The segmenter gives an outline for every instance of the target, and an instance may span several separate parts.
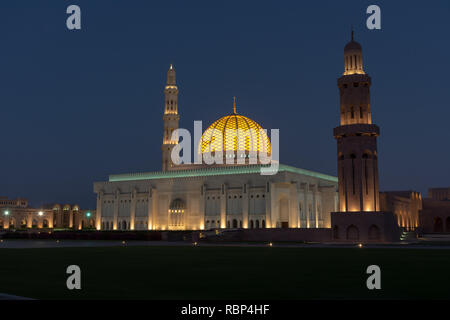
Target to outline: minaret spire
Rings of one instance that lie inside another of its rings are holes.
[[[233,113],[236,114],[237,114],[236,109],[236,98],[234,95],[233,100]]]
[[[173,148],[178,142],[177,136],[173,135],[174,131],[178,128],[179,119],[178,108],[178,88],[176,84],[176,76],[175,69],[171,63],[169,69],[167,72],[167,79],[165,89],[164,88],[165,103],[163,119],[163,127],[162,160],[162,171],[172,170],[173,164],[171,157],[171,152]]]
[[[345,72],[338,80],[340,100],[340,126],[334,129],[334,133],[338,146],[338,156],[339,198],[340,212],[373,212],[380,211],[379,202],[379,192],[377,156],[377,137],[379,133],[379,127],[372,123],[371,115],[370,94],[371,77],[364,72],[362,66],[362,50],[361,45],[353,40],[353,29],[352,31],[352,41],[347,44],[344,49],[345,65]]]

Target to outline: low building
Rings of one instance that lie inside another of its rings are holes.
[[[0,229],[31,229],[62,228],[82,229],[95,227],[95,210],[82,210],[78,205],[60,204],[45,205],[41,207],[35,208],[29,205],[28,200],[23,198],[9,199],[6,197],[0,197]]]
[[[380,192],[380,210],[386,212],[392,212],[395,216],[399,227],[403,228],[404,230],[411,231],[415,230],[419,225],[419,213],[422,208],[422,197],[419,192],[411,191],[388,191],[386,192]]]
[[[430,188],[428,192],[428,198],[423,199],[423,207],[419,215],[419,220],[420,228],[423,233],[450,233],[450,188]]]
[[[221,228],[330,228],[330,212],[335,211],[337,207],[337,179],[331,176],[302,169],[281,165],[277,174],[266,176],[260,174],[261,165],[247,165],[235,167],[205,168],[194,170],[180,170],[130,174],[111,175],[108,182],[96,182],[93,189],[97,194],[97,229],[106,230],[197,230]]]
[[[428,191],[428,198],[435,200],[442,201],[446,200],[449,201],[450,201],[450,187],[446,188],[430,188]]]

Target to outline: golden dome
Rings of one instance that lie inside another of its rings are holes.
[[[252,153],[262,152],[267,153],[267,157],[271,155],[271,146],[270,141],[266,133],[258,123],[244,116],[235,113],[222,117],[209,126],[205,131],[202,136],[199,147],[199,153],[205,154],[206,153],[213,154],[222,151],[224,156],[232,151],[235,158],[237,153],[241,154],[238,156],[249,158]]]

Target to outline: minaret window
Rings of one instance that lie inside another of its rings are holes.
[[[370,156],[366,153],[363,154],[364,164],[365,181],[366,196],[367,194],[368,196],[368,174],[367,161],[369,157]]]
[[[362,120],[363,116],[363,110],[361,105],[360,107],[360,117]]]
[[[354,108],[355,107],[351,106],[351,118],[354,119]]]
[[[356,158],[356,155],[355,154],[351,154],[350,157],[352,161],[352,191],[354,195],[355,193],[355,164],[354,162]]]

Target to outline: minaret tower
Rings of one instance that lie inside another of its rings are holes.
[[[173,148],[178,142],[178,137],[172,137],[173,130],[178,129],[180,115],[179,117],[178,112],[178,88],[176,85],[176,76],[174,68],[171,64],[167,73],[167,83],[164,90],[165,101],[165,105],[163,119],[164,127],[163,132],[162,155],[162,170],[164,171],[171,170],[173,166],[173,163],[171,159],[171,152]]]
[[[353,30],[351,40],[344,48],[345,70],[343,74],[338,80],[338,85],[340,93],[340,126],[334,129],[334,136],[337,140],[339,192],[339,212],[371,212],[380,211],[377,155],[377,138],[379,134],[379,126],[372,124],[370,104],[370,92],[371,78],[364,72],[361,45],[353,40]]]

